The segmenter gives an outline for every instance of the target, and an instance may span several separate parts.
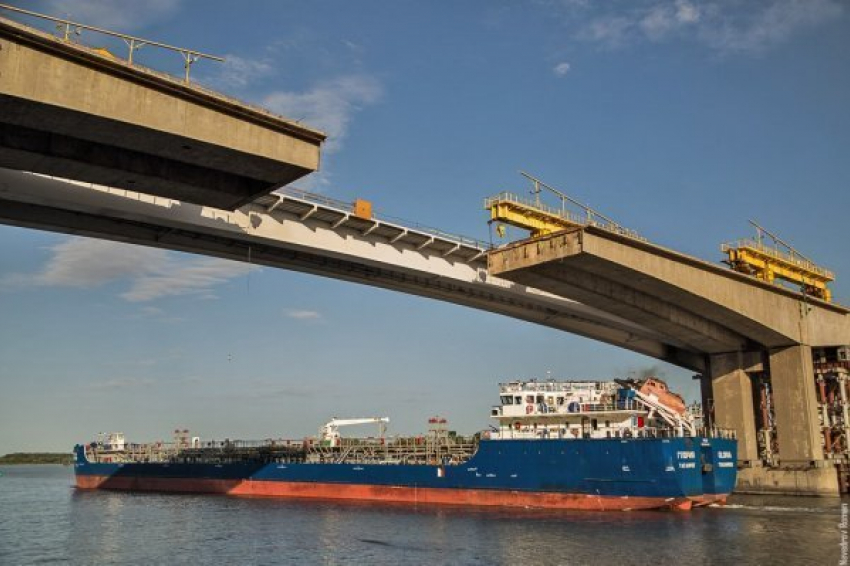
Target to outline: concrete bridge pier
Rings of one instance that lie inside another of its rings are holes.
[[[743,352],[732,353],[709,355],[710,392],[713,399],[713,404],[706,404],[714,407],[714,422],[717,426],[736,430],[738,435],[738,465],[749,466],[760,465],[757,441],[751,380],[745,369]]]
[[[778,444],[779,444],[780,465],[792,467],[806,466],[824,459],[816,398],[814,370],[811,348],[805,344],[769,350],[769,361]]]
[[[774,418],[779,458],[776,466],[762,468],[761,461],[747,466],[739,452],[739,465],[745,465],[739,472],[737,493],[772,493],[832,496],[839,496],[838,475],[830,462],[825,460],[821,440],[818,410],[816,400],[814,371],[811,346],[799,344],[792,346],[768,350],[768,361],[773,397]],[[749,443],[739,441],[739,451]]]

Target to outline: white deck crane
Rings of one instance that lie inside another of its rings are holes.
[[[384,438],[386,430],[386,424],[389,423],[389,417],[371,417],[361,418],[339,419],[334,417],[319,430],[322,443],[327,442],[329,447],[336,447],[340,445],[340,438],[339,427],[376,423],[379,425],[379,437]]]

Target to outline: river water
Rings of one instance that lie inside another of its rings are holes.
[[[237,564],[242,565],[302,564],[422,565],[576,564],[601,565],[801,564],[836,565],[841,561],[841,508],[846,499],[736,496],[728,507],[679,512],[554,512],[535,510],[502,510],[380,504],[364,504],[198,495],[167,495],[74,490],[72,467],[54,466],[0,466],[0,565],[67,563],[77,565]]]

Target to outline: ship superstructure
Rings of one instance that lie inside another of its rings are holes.
[[[587,439],[677,436],[696,436],[699,418],[695,411],[689,410],[681,396],[669,391],[665,381],[651,377],[639,382],[632,380],[598,381],[516,381],[500,384],[500,405],[494,407],[491,414],[498,422],[498,428],[490,438]]]

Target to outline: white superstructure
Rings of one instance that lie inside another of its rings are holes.
[[[540,438],[570,439],[589,438],[620,438],[650,436],[695,435],[694,416],[686,410],[681,397],[668,391],[664,382],[656,378],[649,378],[641,382],[617,381],[516,381],[500,384],[500,405],[494,407],[490,415],[498,421],[498,427],[490,436],[495,439]]]

